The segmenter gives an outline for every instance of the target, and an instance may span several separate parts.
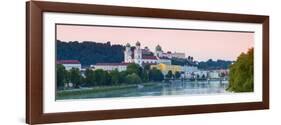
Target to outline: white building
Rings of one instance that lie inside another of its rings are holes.
[[[218,70],[212,70],[208,72],[208,77],[211,78],[215,79],[228,76],[229,72],[229,69],[220,69]]]
[[[58,59],[57,64],[61,64],[66,68],[64,69],[69,70],[73,68],[77,68],[77,69],[81,70],[81,63],[77,60],[59,60]]]
[[[162,49],[160,45],[157,45],[155,49],[155,51],[154,55],[158,57],[163,57],[163,53]]]
[[[125,48],[124,55],[124,62],[131,63],[133,62],[133,60],[132,53],[133,55],[130,44],[128,43],[127,43]]]
[[[188,73],[193,73],[199,71],[198,68],[199,67],[193,66],[185,66],[187,65],[181,67],[183,72]]]
[[[153,54],[146,46],[144,49],[141,49],[141,45],[140,42],[137,42],[135,46],[136,47],[130,47],[132,46],[128,43],[127,42],[126,47],[124,53],[124,62],[127,63],[135,63],[140,65],[141,67],[144,64],[157,64],[162,63],[167,64],[171,64],[171,62],[170,58],[169,58],[162,56],[163,51],[159,45],[156,46],[155,51]]]
[[[165,57],[169,58],[170,60],[172,58],[172,54],[169,50],[167,53],[162,53],[162,56]]]
[[[160,45],[157,45],[155,49],[155,56],[160,57],[166,57],[170,59],[173,58],[180,58],[184,59],[185,57],[185,53],[173,52],[175,53],[173,53],[169,51],[165,53],[162,49]]]
[[[134,62],[140,65],[142,65],[143,62],[142,57],[142,51],[140,46],[140,42],[137,42],[135,47],[134,54]]]
[[[160,63],[164,64],[171,65],[171,60],[169,58],[165,57],[158,57],[158,59],[157,63],[160,64]]]
[[[158,61],[157,57],[153,56],[142,56],[142,59],[141,60],[142,64],[154,64],[158,63]]]
[[[91,65],[91,68],[94,70],[101,69],[107,71],[109,71],[118,70],[119,72],[124,71],[127,69],[127,65],[130,63],[98,63],[95,65]]]
[[[201,75],[201,74],[196,66],[188,66],[186,65],[181,67],[183,72],[184,72],[185,78],[190,78],[188,79],[192,78],[195,78],[197,74]]]
[[[185,57],[185,53],[173,52],[175,53],[171,53],[171,56],[175,58],[180,58],[184,59]]]
[[[208,78],[212,79],[216,79],[220,78],[220,73],[219,72],[214,70],[215,71],[209,71],[208,74]]]

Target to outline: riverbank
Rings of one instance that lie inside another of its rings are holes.
[[[89,98],[93,98],[93,97],[97,98],[101,98],[103,97],[103,93],[113,93],[117,91],[120,91],[128,89],[137,89],[138,87],[138,85],[136,84],[121,84],[123,85],[107,86],[102,86],[90,88],[84,88],[74,89],[64,90],[60,90],[56,92],[56,100],[69,99],[76,99]],[[149,82],[150,83],[146,83],[138,84],[144,87],[148,87],[155,86],[159,85],[159,83]]]

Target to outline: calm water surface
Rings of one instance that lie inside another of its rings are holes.
[[[184,95],[205,94],[212,94],[225,93],[229,93],[224,89],[226,89],[228,85],[228,81],[172,81],[174,82],[166,83],[155,83],[155,85],[149,86],[143,86],[139,85],[138,87],[132,87],[134,88],[115,90],[109,91],[91,94],[85,94],[74,97],[69,97],[72,98],[76,99],[95,98],[102,98],[123,97],[129,97],[150,96],[157,96],[178,95]]]

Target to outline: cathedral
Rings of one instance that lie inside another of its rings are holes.
[[[135,63],[140,65],[141,66],[145,65],[146,64],[159,64],[161,63],[171,65],[171,58],[175,57],[178,58],[185,58],[185,54],[183,53],[172,53],[169,51],[166,53],[163,52],[161,47],[162,46],[158,45],[155,47],[155,51],[153,52],[148,49],[148,47],[144,47],[142,50],[141,45],[139,41],[137,42],[136,42],[135,46],[132,46],[128,43],[126,44],[124,54],[124,62],[127,63]]]
[[[197,67],[192,65],[188,65],[188,64],[183,66],[174,64],[173,66],[172,64],[172,60],[176,58],[177,59],[186,59],[190,62],[193,62],[193,57],[188,56],[188,58],[185,57],[185,53],[171,52],[169,51],[165,52],[163,51],[161,46],[159,45],[156,46],[154,51],[150,51],[148,47],[141,47],[141,43],[140,42],[136,42],[135,46],[131,46],[128,42],[125,46],[124,55],[124,61],[121,63],[98,63],[94,65],[90,65],[93,70],[100,69],[107,71],[109,71],[118,70],[119,72],[127,70],[127,66],[132,63],[138,64],[142,67],[149,65],[151,69],[152,68],[156,68],[158,69],[165,75],[170,71],[174,72],[172,73],[179,72],[183,72],[188,73],[197,71]]]

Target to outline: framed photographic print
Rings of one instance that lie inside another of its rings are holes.
[[[26,4],[27,19],[26,74],[26,122],[30,124],[79,121],[158,116],[249,110],[269,109],[269,16],[190,11],[161,9],[80,4],[31,1]]]

